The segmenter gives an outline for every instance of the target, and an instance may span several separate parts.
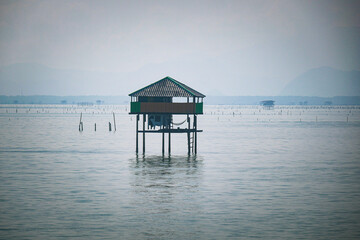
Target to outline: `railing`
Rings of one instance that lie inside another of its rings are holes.
[[[180,114],[203,114],[203,103],[176,103],[154,102],[131,102],[131,105],[130,114],[151,113],[159,113]]]

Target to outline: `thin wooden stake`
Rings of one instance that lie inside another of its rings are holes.
[[[79,127],[79,131],[82,131],[82,112],[80,116]]]
[[[114,128],[114,131],[116,131],[116,124],[115,117],[115,113],[113,112]]]

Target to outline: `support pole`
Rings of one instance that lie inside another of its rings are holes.
[[[169,130],[168,143],[168,152],[170,156],[171,150],[171,134]]]
[[[165,136],[164,131],[164,127],[161,128],[163,129],[162,136],[162,155],[164,155],[164,134]]]
[[[188,151],[188,155],[190,155],[190,118],[188,114],[187,116],[188,128],[187,135],[187,139]]]
[[[138,128],[139,114],[137,114],[136,117],[136,153],[138,153]]]
[[[197,117],[198,116],[194,115],[194,120],[195,130],[194,137],[195,139],[194,138],[195,144],[195,154],[197,154]]]
[[[143,154],[145,154],[145,126],[146,114],[143,114]]]

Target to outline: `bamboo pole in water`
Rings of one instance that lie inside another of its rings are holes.
[[[83,130],[82,123],[82,112],[81,112],[79,126],[79,131],[82,131]]]
[[[116,131],[116,124],[115,117],[115,113],[113,112],[114,128],[114,131]]]

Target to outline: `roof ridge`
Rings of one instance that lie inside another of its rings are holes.
[[[144,87],[129,94],[129,96],[141,91],[158,83],[166,79],[167,78],[169,77],[164,77],[166,78],[163,78],[155,82]]]
[[[184,87],[188,87],[186,85],[180,82],[179,82],[176,80],[168,76],[165,78],[168,78],[177,85],[187,92],[188,92],[193,95],[197,95],[193,93],[193,92],[186,88]]]
[[[185,84],[178,81],[174,79],[172,79],[183,86],[181,87],[187,88],[185,89],[193,95],[203,95],[201,96],[205,97],[205,95],[190,87]]]

